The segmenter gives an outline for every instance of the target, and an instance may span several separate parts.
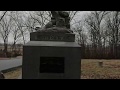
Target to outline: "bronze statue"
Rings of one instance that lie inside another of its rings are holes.
[[[51,16],[51,21],[47,24],[46,24],[45,28],[58,27],[60,27],[70,29],[70,21],[69,23],[70,19],[69,14],[67,12],[63,11],[51,11],[52,17]]]

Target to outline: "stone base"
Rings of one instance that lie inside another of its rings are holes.
[[[37,31],[39,32],[34,32],[30,33],[30,41],[61,41],[64,42],[62,41],[67,42],[74,42],[75,40],[75,34],[73,34],[73,32],[71,30],[64,28],[53,27],[53,28],[44,29]]]
[[[40,41],[31,41],[24,45],[23,50],[23,58],[22,75],[22,79],[80,79],[81,57],[80,52],[81,54],[81,47],[77,44],[74,42],[64,42]]]

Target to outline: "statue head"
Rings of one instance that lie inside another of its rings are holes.
[[[70,24],[69,20],[70,22],[69,17],[69,13],[64,11],[51,11],[52,17],[51,16],[51,21],[47,23],[49,24],[46,24],[45,28],[46,26],[46,28],[57,27],[68,28],[69,30],[70,26]]]

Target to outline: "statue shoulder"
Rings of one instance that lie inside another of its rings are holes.
[[[69,17],[69,13],[64,11],[60,11],[58,12],[60,16],[65,17]]]

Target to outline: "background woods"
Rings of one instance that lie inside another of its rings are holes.
[[[120,59],[120,18],[120,12],[118,11],[85,11],[87,12],[81,11],[66,11],[69,13],[70,19],[70,25],[71,30],[73,30],[76,35],[76,42],[82,46],[82,58],[88,58],[109,59],[113,58],[117,59],[119,58]],[[22,52],[22,45],[29,41],[29,33],[32,32],[36,31],[35,27],[43,28],[47,22],[48,23],[50,20],[51,15],[50,11],[1,11],[0,18],[0,43],[2,43],[0,46],[1,47],[1,51],[0,52],[4,52],[4,56],[8,57],[10,52],[14,53],[21,54],[20,52]],[[0,57],[2,55],[1,53]]]

